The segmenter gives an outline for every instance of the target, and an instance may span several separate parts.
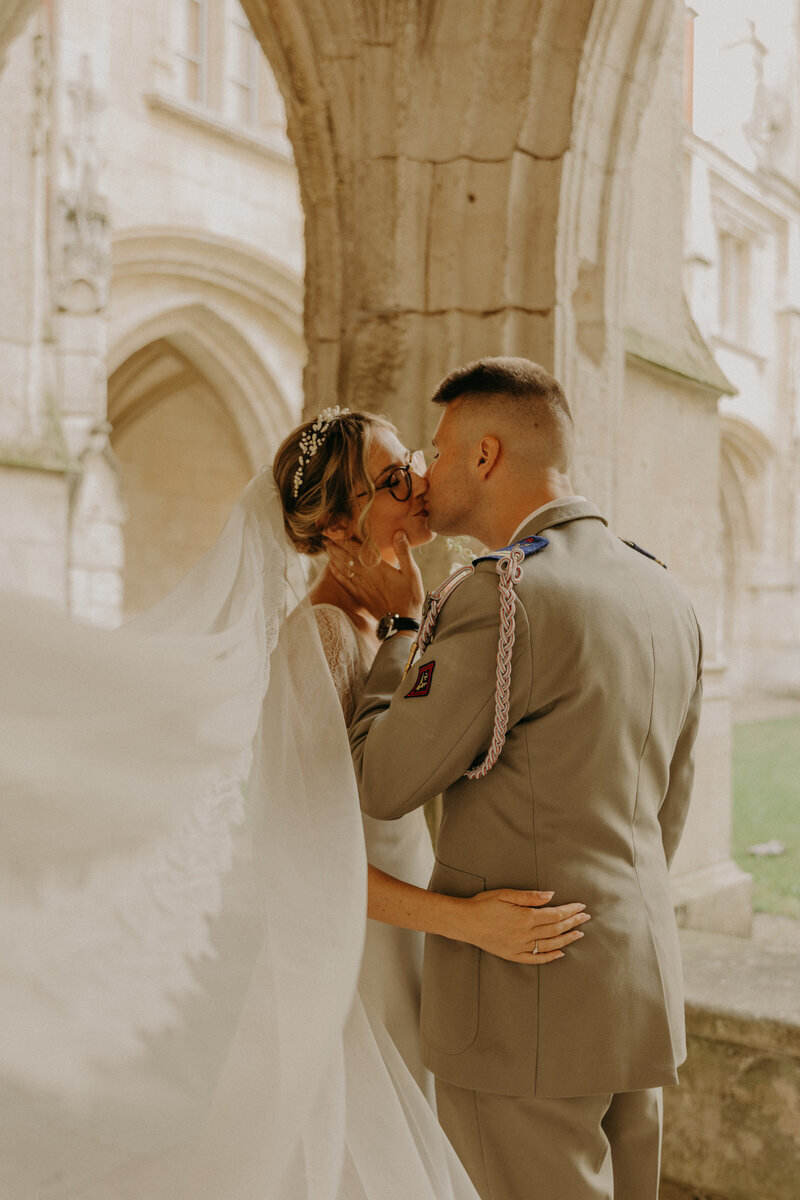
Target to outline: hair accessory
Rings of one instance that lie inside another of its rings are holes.
[[[336,419],[349,413],[349,409],[337,406],[325,408],[321,411],[310,428],[300,439],[300,453],[293,481],[293,498],[297,498],[304,474],[304,467],[315,455],[323,442],[328,429]]]

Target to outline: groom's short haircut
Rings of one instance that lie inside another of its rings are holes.
[[[433,404],[447,405],[457,400],[469,406],[484,407],[503,412],[520,423],[520,432],[527,425],[543,448],[548,447],[553,464],[563,471],[569,468],[574,438],[574,426],[569,404],[560,383],[540,365],[523,357],[485,357],[458,368],[441,380],[432,398]]]

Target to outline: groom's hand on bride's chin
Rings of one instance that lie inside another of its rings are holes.
[[[355,540],[339,543],[325,539],[331,572],[344,591],[377,619],[389,612],[420,620],[424,593],[424,587],[419,569],[414,561],[406,534],[398,531],[394,537],[394,548],[398,563],[396,567],[382,559],[374,563],[363,563],[360,556],[363,546]]]
[[[511,961],[529,965],[543,965],[563,957],[565,948],[584,936],[580,927],[591,919],[584,904],[575,902],[553,907],[548,906],[554,893],[526,890],[498,889],[480,893],[464,901],[461,913],[463,929],[459,940],[469,941],[488,952]]]

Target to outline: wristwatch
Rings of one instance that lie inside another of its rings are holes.
[[[387,613],[380,618],[377,627],[377,637],[382,641],[392,636],[399,631],[411,631],[418,632],[420,628],[420,622],[413,618],[400,616],[397,614]]]

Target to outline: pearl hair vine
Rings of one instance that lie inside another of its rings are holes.
[[[300,451],[297,468],[294,475],[292,493],[296,500],[303,480],[305,465],[313,458],[324,441],[329,428],[337,419],[349,413],[349,409],[336,406],[326,408],[321,411],[313,423],[310,429],[303,434],[300,440]]]

